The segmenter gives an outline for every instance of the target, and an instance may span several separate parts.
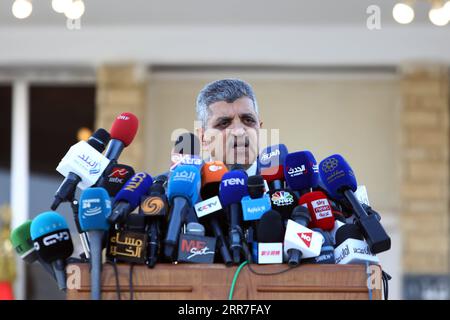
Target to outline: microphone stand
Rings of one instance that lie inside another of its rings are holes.
[[[84,253],[84,258],[82,253],[79,257],[84,261],[90,259],[90,249],[89,240],[87,234],[81,230],[81,227],[79,223],[79,216],[78,212],[79,208],[79,203],[77,199],[76,200],[73,194],[72,195],[69,201],[70,203],[74,218],[76,227],[79,234]]]

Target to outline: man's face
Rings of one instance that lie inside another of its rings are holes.
[[[202,136],[202,141],[203,145],[209,152],[214,160],[221,161],[228,165],[237,163],[245,166],[249,166],[256,160],[258,153],[258,144],[259,130],[262,125],[254,109],[252,100],[246,97],[242,97],[231,103],[223,101],[214,103],[209,106],[209,116],[205,130]]]

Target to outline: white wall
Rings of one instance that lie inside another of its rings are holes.
[[[119,26],[115,25],[103,26],[82,25],[80,30],[67,30],[63,23],[60,27],[28,26],[25,22],[23,27],[0,27],[0,66],[47,65],[73,65],[92,66],[107,62],[137,61],[147,64],[234,64],[317,65],[321,66],[348,65],[398,65],[410,60],[442,61],[450,65],[450,31],[449,27],[437,28],[430,25],[385,26],[380,30],[367,30],[363,12],[361,23],[353,26],[338,25],[334,26],[313,25],[307,26],[259,25],[219,26],[215,25]]]

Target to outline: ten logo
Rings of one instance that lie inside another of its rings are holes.
[[[233,186],[234,185],[240,185],[244,186],[245,184],[245,183],[244,179],[235,178],[231,178],[223,181],[224,186],[227,187],[229,185]]]

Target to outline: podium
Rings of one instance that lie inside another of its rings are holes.
[[[277,275],[256,275],[249,270],[248,266],[244,266],[238,276],[232,300],[327,300],[331,299],[348,300],[381,300],[381,266],[371,266],[369,274],[366,265],[310,265],[306,264]],[[237,267],[227,267],[221,264],[157,264],[153,270],[143,265],[135,265],[132,271],[133,275],[132,280],[133,300],[227,300]],[[116,281],[119,281],[121,300],[130,299],[130,264],[117,264],[117,279],[113,267],[109,264],[104,264],[102,272],[102,300],[117,299]],[[90,299],[90,281],[89,264],[70,264],[66,267],[68,282],[67,299],[71,300],[82,299]],[[286,270],[290,266],[284,265],[251,265],[252,269],[258,273],[274,273]]]

